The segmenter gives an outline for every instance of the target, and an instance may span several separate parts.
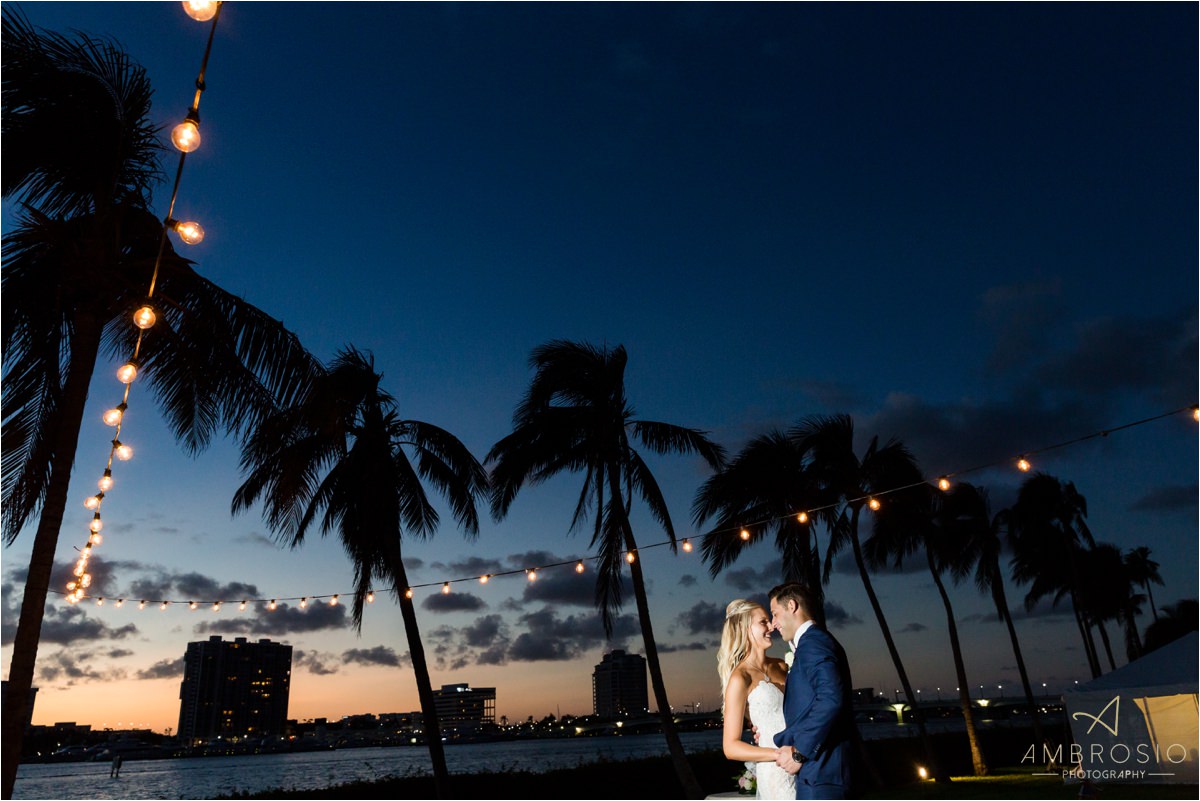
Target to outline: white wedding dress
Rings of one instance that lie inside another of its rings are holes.
[[[764,679],[751,691],[747,699],[750,721],[758,730],[760,746],[773,747],[775,735],[786,727],[783,711],[784,694],[776,685]],[[773,762],[746,763],[754,766],[757,780],[756,798],[771,801],[785,800],[790,801],[796,798],[795,777],[780,768]]]

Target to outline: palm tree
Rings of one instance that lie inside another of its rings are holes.
[[[8,695],[3,712],[3,796],[10,798],[21,748],[46,599],[90,382],[99,356],[128,358],[137,335],[129,316],[144,303],[163,228],[148,207],[162,149],[149,117],[151,88],[144,72],[116,44],[79,35],[74,39],[34,29],[7,6],[3,12],[3,196],[20,204],[10,236],[5,239],[0,311],[3,335],[3,537],[10,545],[33,518],[38,518],[9,671]],[[195,454],[220,430],[238,431],[278,399],[288,399],[302,384],[314,364],[297,339],[276,320],[200,276],[165,243],[154,302],[160,319],[141,344],[139,384],[147,381],[176,437]]]
[[[1151,606],[1153,616],[1155,620],[1159,619],[1158,612],[1155,605],[1150,585],[1153,583],[1162,586],[1164,583],[1158,570],[1159,562],[1150,559],[1151,549],[1145,546],[1140,546],[1125,553],[1124,559],[1132,581],[1142,586],[1145,590]]]
[[[592,547],[598,549],[596,601],[607,634],[612,632],[612,615],[621,605],[621,579],[626,554],[635,555],[629,566],[652,685],[670,756],[685,793],[692,798],[704,795],[688,763],[676,730],[655,642],[640,560],[636,558],[637,545],[629,518],[635,492],[668,535],[674,550],[676,538],[668,509],[656,480],[632,443],[636,441],[655,453],[697,453],[715,470],[723,463],[723,449],[709,440],[703,432],[665,423],[636,419],[626,397],[624,373],[628,355],[622,346],[610,348],[558,340],[537,347],[529,360],[535,371],[530,387],[514,413],[514,431],[493,446],[485,461],[492,465],[492,511],[497,520],[504,518],[524,482],[539,483],[564,471],[584,473],[584,482],[569,530],[574,531],[594,512]]]
[[[1081,595],[1090,619],[1094,621],[1099,631],[1111,669],[1116,669],[1110,642],[1104,625],[1105,621],[1114,621],[1123,627],[1127,658],[1130,662],[1140,656],[1141,644],[1136,624],[1136,617],[1140,612],[1145,596],[1135,591],[1135,583],[1119,548],[1115,545],[1102,543],[1080,554],[1081,571],[1087,578],[1081,589]]]
[[[752,439],[722,470],[703,483],[693,504],[693,520],[698,527],[715,517],[714,527],[702,538],[702,553],[714,577],[735,562],[745,548],[756,543],[769,533],[773,533],[775,545],[781,556],[783,580],[807,585],[822,602],[824,597],[819,548],[814,525],[799,522],[798,514],[817,506],[812,485],[805,473],[805,455],[795,440],[777,430]],[[749,539],[742,540],[742,529],[749,533]]]
[[[1200,623],[1200,606],[1195,599],[1185,599],[1173,604],[1164,605],[1161,617],[1146,628],[1144,639],[1144,652],[1148,653],[1184,636],[1188,633],[1197,630]]]
[[[1056,604],[1063,596],[1069,597],[1093,677],[1099,677],[1101,670],[1094,641],[1090,631],[1091,623],[1080,595],[1083,580],[1079,564],[1080,552],[1095,545],[1086,521],[1086,500],[1070,482],[1064,483],[1050,474],[1038,473],[1023,481],[1018,497],[1008,514],[1009,539],[1014,555],[1011,561],[1014,582],[1031,585],[1024,599],[1027,610],[1032,609],[1041,598],[1052,595]]]
[[[911,453],[900,442],[892,440],[880,447],[877,436],[871,440],[861,459],[853,452],[854,429],[852,417],[846,415],[807,418],[789,432],[807,459],[807,473],[812,486],[812,496],[818,501],[818,517],[831,535],[825,558],[825,578],[830,574],[833,559],[846,545],[850,546],[857,569],[913,715],[932,771],[939,781],[949,781],[949,774],[942,769],[928,737],[923,716],[881,606],[871,581],[859,536],[860,517],[869,495],[896,490],[921,482],[921,477]]]
[[[960,704],[971,753],[974,775],[985,776],[988,770],[976,729],[963,656],[953,609],[942,575],[964,559],[963,541],[959,536],[957,521],[958,509],[941,494],[935,495],[928,484],[920,484],[889,496],[887,505],[881,507],[874,519],[874,533],[864,546],[868,561],[873,567],[884,567],[890,562],[898,569],[905,558],[922,549],[932,577],[944,607],[959,692]],[[915,481],[920,481],[919,472],[910,477]]]
[[[964,482],[951,487],[942,503],[945,532],[958,543],[958,548],[947,562],[956,582],[966,579],[973,571],[976,586],[981,592],[990,594],[999,616],[1005,622],[1032,722],[1036,741],[1041,744],[1046,741],[1033,691],[1006,596],[999,556],[1003,547],[1001,535],[1007,525],[1008,511],[991,514],[986,490]]]
[[[394,399],[382,389],[371,357],[348,347],[313,381],[308,391],[294,404],[267,418],[252,432],[243,449],[242,464],[245,480],[234,495],[233,512],[242,512],[262,498],[264,520],[275,536],[297,548],[318,519],[322,536],[335,530],[354,567],[355,595],[352,614],[355,627],[361,631],[364,598],[379,581],[396,594],[405,626],[439,798],[448,796],[448,775],[430,679],[402,555],[403,534],[428,539],[437,529],[440,517],[426,494],[422,480],[444,497],[467,537],[478,535],[478,519],[474,501],[487,492],[487,473],[459,440],[438,426],[397,417]]]

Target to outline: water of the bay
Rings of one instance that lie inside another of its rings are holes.
[[[289,754],[134,761],[125,762],[119,779],[109,779],[109,762],[90,762],[20,765],[13,799],[209,799],[238,792],[261,793],[277,789],[313,789],[354,781],[430,773],[428,751],[419,747],[347,749]],[[519,771],[541,772],[605,760],[619,761],[666,754],[665,740],[661,734],[502,742],[449,746],[445,752],[451,773]],[[694,752],[720,749],[720,730],[681,733],[685,750]]]

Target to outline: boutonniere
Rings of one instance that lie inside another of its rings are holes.
[[[785,662],[789,671],[792,667],[794,659],[794,650],[789,642],[789,651],[785,654],[784,659]]]

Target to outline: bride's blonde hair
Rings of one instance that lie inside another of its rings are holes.
[[[736,599],[727,605],[720,646],[717,654],[718,672],[720,678],[722,698],[724,697],[728,682],[734,668],[750,654],[749,634],[750,616],[756,610],[763,610],[762,606],[756,602],[744,599]]]

